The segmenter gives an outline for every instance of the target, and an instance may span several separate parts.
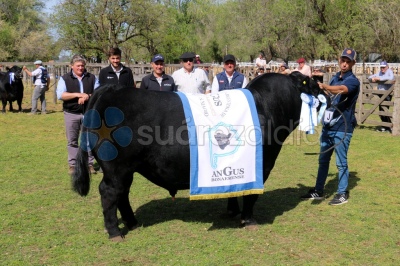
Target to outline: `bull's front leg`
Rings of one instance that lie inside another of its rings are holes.
[[[3,107],[1,112],[4,113],[6,113],[6,109],[7,101],[2,99],[2,105]]]
[[[253,195],[249,195],[243,196],[243,208],[241,216],[241,226],[251,229],[256,227],[257,223],[253,217],[253,210],[255,203],[256,202],[258,198],[258,194],[251,194]]]
[[[9,111],[12,112],[14,111],[12,103],[12,101],[9,101]]]

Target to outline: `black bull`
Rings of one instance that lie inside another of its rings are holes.
[[[94,119],[85,118],[82,136],[89,140],[93,147],[92,151],[104,174],[103,178],[99,186],[103,211],[105,226],[110,238],[119,238],[123,237],[118,226],[117,209],[118,209],[127,228],[134,229],[138,224],[129,202],[129,194],[134,172],[138,172],[153,183],[167,189],[173,197],[178,190],[189,189],[189,177],[190,165],[188,137],[183,108],[180,98],[174,93],[129,89],[116,86],[107,85],[96,90],[89,103],[85,116],[94,117]],[[298,124],[300,116],[301,104],[300,94],[303,92],[317,96],[320,90],[318,84],[311,79],[296,72],[288,76],[272,73],[262,75],[253,80],[247,87],[254,97],[261,127],[263,127],[263,180],[266,181],[274,165],[283,143],[290,133]],[[75,172],[72,177],[73,189],[82,196],[88,195],[90,185],[90,177],[87,161],[88,152],[80,147]],[[228,212],[234,216],[241,213],[241,222],[243,226],[256,224],[253,215],[253,207],[259,195],[248,195],[243,197],[243,206],[241,212],[236,198],[228,198]],[[105,119],[105,112],[110,112],[114,106],[120,109],[124,115],[124,119]],[[133,137],[129,144],[114,139],[117,130],[131,134]],[[108,145],[100,145],[105,139],[109,139]],[[143,132],[146,132],[146,138],[142,140]],[[149,136],[154,140],[148,143]]]
[[[23,94],[24,88],[22,80],[23,75],[22,72],[22,68],[16,66],[10,67],[12,68],[7,68],[8,72],[0,72],[0,96],[2,103],[2,113],[6,113],[7,100],[9,103],[9,110],[13,112],[12,102],[16,100],[18,105],[18,111],[22,113],[22,104]],[[10,79],[10,74],[13,74],[13,78]]]

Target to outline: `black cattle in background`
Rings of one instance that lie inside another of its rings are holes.
[[[9,111],[14,111],[12,104],[13,101],[17,101],[18,107],[18,111],[22,113],[22,103],[24,88],[22,80],[23,77],[22,68],[17,66],[13,66],[12,68],[7,68],[7,72],[0,72],[0,96],[2,103],[2,113],[6,113],[6,109],[7,101],[9,104]]]
[[[105,224],[110,239],[121,240],[123,236],[118,226],[117,210],[118,209],[127,228],[134,229],[138,223],[132,210],[129,200],[129,193],[134,173],[138,172],[153,183],[166,189],[173,197],[178,190],[189,189],[190,174],[190,161],[187,130],[184,112],[180,98],[176,93],[140,90],[134,90],[114,85],[105,85],[96,90],[89,103],[84,122],[88,127],[83,127],[82,133],[91,143],[96,145],[92,151],[104,174],[103,178],[99,186]],[[320,90],[316,82],[298,72],[287,75],[268,73],[257,77],[248,84],[247,88],[252,94],[255,101],[260,123],[263,128],[263,178],[265,182],[274,166],[277,157],[286,138],[297,126],[299,122],[302,101],[300,95],[303,92],[317,96]],[[80,148],[72,180],[74,190],[84,197],[88,194],[90,187],[90,176],[88,166],[88,152]],[[251,226],[256,224],[253,214],[253,208],[259,195],[245,195],[241,212],[237,198],[228,198],[228,213],[235,215],[241,214],[241,225],[246,226]],[[104,124],[105,118],[104,114],[114,108],[122,111],[124,118],[117,121],[113,121],[106,134],[99,128]],[[115,143],[114,147],[109,146],[110,160],[102,160],[97,156],[97,152],[105,139],[94,137],[98,134],[110,136],[110,143]],[[127,132],[133,136],[133,140],[128,144],[119,146],[117,140],[112,138],[113,132],[124,128],[130,128]],[[147,128],[146,139],[174,140],[171,145],[163,145],[154,141],[143,144],[143,127]],[[96,118],[91,119],[90,111]],[[157,136],[156,132],[162,136]]]

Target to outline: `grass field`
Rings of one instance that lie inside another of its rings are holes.
[[[83,198],[72,192],[67,169],[67,153],[61,104],[52,104],[49,99],[49,115],[28,116],[24,113],[8,113],[0,116],[0,185],[1,189],[0,206],[0,265],[397,265],[400,258],[400,234],[399,163],[400,139],[384,133],[375,132],[374,127],[357,128],[353,137],[349,154],[350,178],[350,198],[348,203],[340,206],[329,206],[328,201],[332,198],[337,186],[336,167],[332,161],[326,188],[329,199],[321,202],[302,201],[298,198],[314,184],[317,167],[317,157],[303,154],[318,151],[318,136],[306,136],[296,133],[291,135],[278,158],[276,165],[265,185],[265,192],[255,205],[255,217],[259,224],[258,229],[253,231],[238,228],[239,220],[227,221],[219,217],[226,207],[225,200],[188,201],[188,191],[179,191],[176,200],[172,201],[167,191],[157,187],[139,175],[135,176],[130,198],[141,227],[128,233],[124,241],[120,243],[109,242],[103,228],[103,220],[98,190],[101,174],[93,175],[91,190],[87,197]],[[30,107],[28,87],[23,108],[27,112]],[[52,91],[46,96],[52,99]]]

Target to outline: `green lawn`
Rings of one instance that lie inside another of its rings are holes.
[[[353,137],[349,154],[351,176],[349,203],[339,206],[329,206],[328,201],[332,198],[337,186],[336,169],[333,160],[326,187],[328,200],[316,203],[298,199],[314,184],[317,167],[317,156],[303,154],[318,151],[318,135],[307,136],[296,133],[291,135],[278,158],[276,165],[265,185],[265,191],[256,204],[254,212],[259,225],[257,230],[238,229],[239,220],[229,221],[219,218],[226,206],[225,200],[188,201],[188,191],[179,191],[176,200],[172,201],[167,191],[157,187],[137,174],[131,189],[131,202],[138,219],[142,225],[139,229],[129,232],[123,242],[117,243],[108,240],[103,228],[103,220],[98,190],[101,174],[94,175],[90,193],[85,199],[71,191],[70,178],[67,173],[67,157],[63,118],[60,105],[49,104],[49,110],[55,111],[47,115],[29,116],[24,113],[9,113],[0,116],[0,185],[1,189],[0,208],[0,265],[223,265],[397,265],[400,258],[400,234],[399,163],[400,139],[384,133],[375,132],[374,127],[357,128]],[[29,102],[24,102],[24,108],[30,107]]]

